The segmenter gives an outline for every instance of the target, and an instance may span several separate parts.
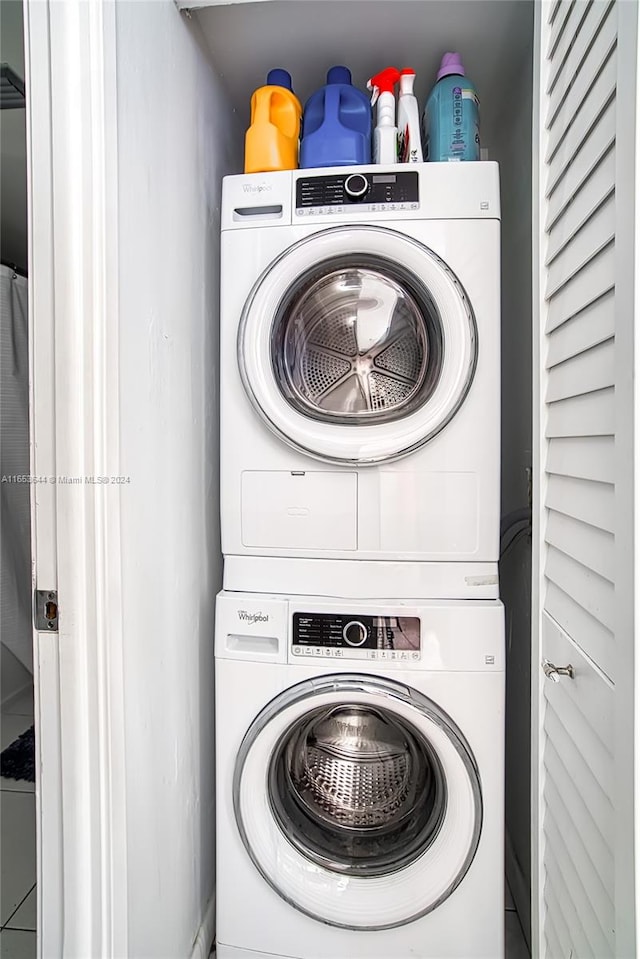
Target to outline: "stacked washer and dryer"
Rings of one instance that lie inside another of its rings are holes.
[[[503,952],[504,618],[498,595],[500,424],[500,220],[498,167],[493,162],[295,171],[225,178],[222,209],[221,404],[221,486],[224,589],[218,598],[216,627],[217,815],[217,959],[446,959],[497,959]]]

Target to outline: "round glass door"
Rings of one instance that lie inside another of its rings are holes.
[[[372,876],[387,875],[412,863],[433,842],[445,814],[447,795],[441,763],[423,735],[387,710],[348,703],[335,707],[320,707],[303,716],[283,738],[270,761],[269,792],[275,819],[293,844],[311,860],[339,874]]]
[[[274,322],[272,344],[272,363],[283,395],[300,412],[326,422],[356,424],[388,422],[406,415],[424,404],[438,381],[442,366],[442,329],[438,314],[426,291],[392,262],[357,256],[327,262],[299,278],[283,301]]]
[[[436,908],[454,891],[468,870],[477,849],[482,823],[482,803],[478,769],[466,740],[451,718],[426,696],[388,679],[341,673],[301,683],[280,694],[254,719],[242,742],[235,766],[233,796],[236,821],[244,846],[260,874],[279,895],[302,912],[331,925],[357,929],[382,929],[403,925]]]
[[[252,289],[241,319],[238,342],[239,367],[247,395],[266,424],[287,443],[315,457],[332,462],[366,464],[399,458],[424,444],[445,426],[463,403],[475,371],[477,348],[475,319],[461,283],[437,255],[419,243],[390,229],[360,226],[325,230],[297,243],[271,264]]]

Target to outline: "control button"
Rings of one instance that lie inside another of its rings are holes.
[[[368,179],[363,174],[352,174],[345,179],[344,190],[349,197],[356,200],[362,198],[366,193],[369,187]]]
[[[343,635],[344,639],[349,646],[356,647],[360,646],[367,640],[367,630],[363,623],[358,621],[350,621],[343,627]]]

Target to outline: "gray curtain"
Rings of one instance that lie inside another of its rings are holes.
[[[0,479],[0,639],[29,671],[33,672],[31,608],[30,513],[30,483],[17,481],[15,477],[28,475],[30,471],[29,442],[29,371],[27,281],[6,266],[0,266]]]

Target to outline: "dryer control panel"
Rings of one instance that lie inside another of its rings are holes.
[[[346,213],[354,206],[369,212],[415,210],[419,209],[419,179],[417,171],[350,173],[348,167],[344,174],[302,177],[296,180],[295,216],[305,216]]]
[[[295,612],[293,618],[292,652],[294,656],[319,656],[346,659],[390,660],[410,663],[420,659],[420,619],[416,617],[359,615],[355,614],[335,614]]]

